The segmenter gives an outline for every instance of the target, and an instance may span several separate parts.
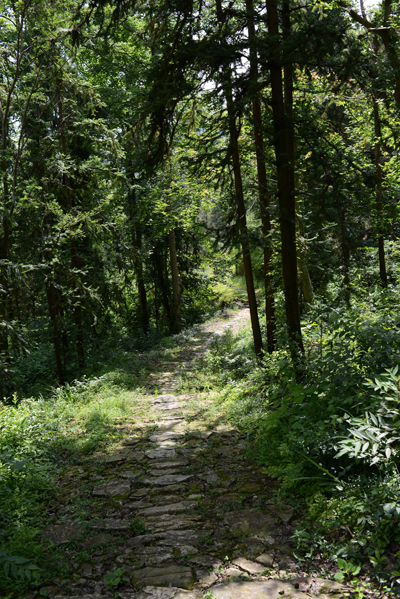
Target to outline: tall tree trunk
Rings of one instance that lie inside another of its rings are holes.
[[[232,91],[231,75],[229,65],[224,66],[224,93],[227,105],[227,109],[229,126],[229,143],[232,160],[235,186],[235,194],[237,205],[239,226],[242,250],[244,270],[246,282],[255,352],[257,356],[261,356],[263,351],[262,340],[257,308],[252,265],[248,235],[241,169],[235,110]],[[216,0],[217,16],[218,22],[222,27],[224,20],[224,15],[222,9],[221,0]]]
[[[155,247],[153,253],[153,257],[156,276],[156,287],[158,285],[160,292],[162,303],[164,310],[164,317],[166,314],[169,318],[171,311],[169,299],[168,294],[168,285],[167,280],[165,276],[165,272],[163,261],[163,255],[161,255],[159,247]]]
[[[171,318],[172,332],[176,333],[180,332],[181,325],[180,320],[180,289],[178,267],[176,248],[175,230],[171,229],[168,234],[168,238],[170,257],[171,274],[172,278],[173,296],[172,311]]]
[[[75,341],[78,359],[78,365],[80,370],[84,367],[85,359],[82,323],[82,310],[80,300],[75,297],[74,312],[75,336]],[[67,156],[66,139],[64,128],[63,106],[61,92],[61,88],[62,82],[60,81],[57,88],[58,96],[58,104],[62,152],[65,157]],[[66,195],[68,212],[72,212],[71,182],[68,174],[64,172],[63,179]],[[71,265],[71,269],[74,273],[78,268],[78,259],[75,241],[72,239],[70,243]],[[78,288],[73,281],[72,285],[74,292]]]
[[[336,199],[336,205],[340,226],[340,241],[344,274],[342,283],[343,285],[343,291],[341,292],[347,305],[350,306],[351,289],[350,272],[350,258],[351,254],[350,245],[346,228],[346,209],[343,203]]]
[[[139,256],[135,259],[137,281],[138,289],[139,301],[141,313],[143,328],[146,333],[148,332],[150,323],[147,300],[147,296],[146,287],[144,281],[143,265],[142,260],[140,254],[142,247],[142,234],[141,230],[136,230],[135,241],[136,246]]]
[[[292,69],[291,64],[285,68],[285,102],[284,101],[280,51],[277,0],[266,0],[268,31],[271,38],[271,56],[269,62],[271,77],[271,85],[274,128],[274,141],[276,157],[278,186],[279,211],[282,247],[282,263],[284,286],[286,317],[292,357],[297,377],[301,375],[299,360],[299,355],[304,354],[301,331],[299,302],[297,288],[297,266],[295,210],[294,169],[293,170],[294,156],[293,125],[291,121],[292,91]],[[284,19],[288,20],[289,16],[284,2]],[[288,110],[289,114],[285,111],[285,104]]]
[[[259,196],[262,230],[265,237],[264,244],[264,276],[266,307],[267,341],[268,352],[273,353],[275,345],[275,312],[272,285],[271,260],[271,226],[269,208],[269,196],[267,182],[267,174],[266,170],[264,142],[262,128],[262,119],[261,104],[257,87],[258,73],[256,42],[256,35],[254,21],[254,11],[253,0],[246,0],[246,8],[248,15],[247,21],[249,38],[250,58],[250,67],[253,89],[253,99],[252,104],[255,150],[256,150],[257,169]]]
[[[296,168],[296,155],[295,158],[295,178],[294,176],[296,193],[295,199],[296,229],[298,233],[297,238],[297,268],[303,294],[306,302],[311,305],[314,303],[314,297],[313,288],[307,265],[303,257],[301,242],[304,227],[301,223],[300,218],[299,192],[300,184],[300,178],[298,174],[298,170]],[[297,145],[295,140],[295,153],[297,156]]]
[[[53,283],[48,281],[46,284],[46,290],[50,317],[53,325],[53,340],[54,344],[57,368],[59,382],[62,386],[65,381],[64,376],[64,372],[62,362],[61,352],[60,345],[60,337],[58,327],[58,310],[56,304],[56,295]]]
[[[386,288],[388,283],[387,276],[384,243],[383,229],[382,225],[383,215],[382,192],[382,187],[383,173],[381,163],[381,125],[379,115],[379,105],[374,94],[373,95],[374,125],[375,137],[375,153],[376,183],[376,200],[377,222],[379,264],[381,284]]]
[[[131,201],[129,205],[129,218],[131,222],[133,243],[137,251],[136,252],[133,257],[133,261],[137,282],[140,309],[142,325],[145,332],[148,333],[150,322],[148,307],[146,287],[144,281],[144,277],[142,255],[142,230],[140,220],[137,214],[138,210],[135,185],[136,184],[134,175],[131,175],[132,181],[132,188]]]

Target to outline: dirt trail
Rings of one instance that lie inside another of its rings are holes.
[[[48,588],[48,596],[56,599],[115,597],[122,599],[199,599],[204,596],[222,599],[279,599],[283,596],[299,599],[340,591],[341,585],[314,578],[306,578],[292,554],[290,539],[293,533],[293,508],[273,502],[273,484],[244,458],[246,442],[236,430],[217,420],[213,428],[201,418],[202,397],[176,392],[177,377],[184,372],[190,376],[191,361],[201,355],[215,338],[229,328],[236,331],[249,321],[248,309],[243,310],[196,328],[172,361],[160,360],[149,377],[143,399],[149,403],[145,421],[124,424],[126,436],[118,449],[112,454],[100,456],[71,469],[62,483],[66,488],[79,490],[79,475],[89,477],[91,521],[85,523],[68,521],[68,505],[65,506],[63,520],[49,526],[45,536],[57,545],[68,543],[75,570],[74,576]]]

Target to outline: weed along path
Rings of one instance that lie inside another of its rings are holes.
[[[307,578],[292,554],[290,539],[293,533],[293,508],[273,503],[271,499],[273,484],[245,459],[246,440],[224,421],[223,414],[216,414],[213,420],[202,418],[208,401],[206,392],[197,395],[180,392],[182,377],[190,377],[193,360],[201,355],[215,338],[229,328],[235,330],[249,323],[249,310],[244,309],[197,328],[194,336],[186,339],[172,355],[160,355],[141,395],[145,414],[142,421],[126,419],[115,424],[124,433],[120,445],[108,453],[92,457],[71,468],[60,482],[61,505],[45,532],[45,537],[72,567],[64,579],[42,589],[42,595],[58,599],[109,597],[124,599],[262,599],[322,597],[345,590],[340,584],[316,578]],[[85,507],[83,515],[75,507],[79,504]]]

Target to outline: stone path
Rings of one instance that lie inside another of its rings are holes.
[[[183,370],[190,375],[190,361],[201,354],[214,338],[228,328],[238,328],[248,321],[248,310],[242,310],[233,317],[203,326],[175,360],[160,363],[158,370],[148,378],[148,393],[142,399],[149,402],[147,419],[140,423],[124,423],[126,437],[114,453],[93,458],[71,469],[61,483],[65,499],[56,522],[48,527],[44,536],[58,546],[66,543],[75,574],[46,589],[48,596],[58,599],[112,597],[123,599],[199,599],[203,597],[225,599],[267,599],[321,597],[345,589],[341,585],[305,575],[293,556],[290,541],[293,531],[293,508],[272,502],[273,482],[267,479],[244,458],[246,442],[236,430],[217,421],[211,429],[198,415],[203,401],[201,397],[176,392],[176,379]],[[90,520],[73,522],[71,503],[78,500],[81,487],[90,498]],[[159,388],[156,395],[151,394],[154,387]]]

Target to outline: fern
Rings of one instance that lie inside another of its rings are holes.
[[[18,556],[10,556],[4,551],[0,551],[0,561],[3,565],[3,570],[6,578],[12,577],[16,580],[25,581],[25,580],[32,581],[30,580],[39,581],[41,569],[33,563],[31,559]]]

